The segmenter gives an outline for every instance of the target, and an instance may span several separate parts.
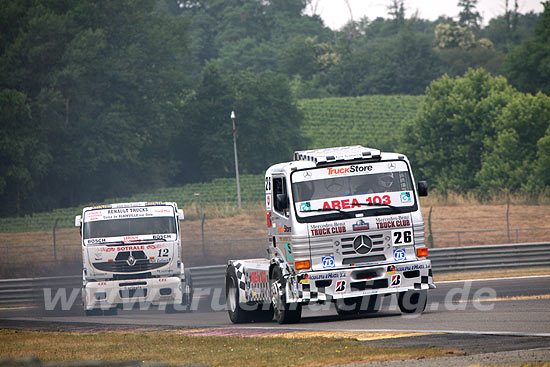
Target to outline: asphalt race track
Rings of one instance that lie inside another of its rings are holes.
[[[380,331],[397,332],[425,332],[425,335],[368,341],[373,344],[380,343],[386,346],[433,346],[464,350],[467,355],[479,355],[489,353],[503,353],[511,351],[525,351],[542,354],[542,360],[550,361],[550,276],[537,276],[486,280],[447,282],[436,283],[437,289],[430,291],[427,309],[422,315],[400,315],[394,297],[383,298],[381,310],[377,313],[342,318],[337,315],[332,305],[313,305],[304,308],[302,320],[299,324],[281,325],[274,322],[232,325],[225,311],[211,311],[211,304],[218,310],[223,309],[223,301],[211,297],[195,298],[200,310],[190,313],[166,314],[155,309],[145,310],[121,310],[117,316],[84,317],[81,311],[57,312],[48,312],[35,308],[10,308],[0,309],[0,328],[15,328],[49,330],[101,330],[151,327],[187,329],[200,328],[212,328],[214,335],[244,335],[276,330],[290,330],[332,332],[345,331],[368,332]]]

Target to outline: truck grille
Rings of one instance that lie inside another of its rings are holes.
[[[123,273],[136,272],[141,272],[153,270],[162,267],[168,263],[149,263],[149,260],[136,260],[135,264],[131,266],[127,261],[100,262],[93,263],[93,266],[97,269],[101,271],[112,272],[118,273],[119,272]]]

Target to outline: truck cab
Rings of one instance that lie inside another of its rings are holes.
[[[427,184],[421,181],[416,187],[408,159],[402,154],[385,152],[360,146],[345,147],[302,151],[295,152],[293,161],[274,165],[267,170],[265,177],[267,226],[269,259],[263,260],[229,262],[229,267],[239,264],[243,273],[260,273],[254,280],[267,279],[269,294],[260,299],[249,297],[260,289],[248,276],[244,277],[244,291],[235,296],[236,306],[252,302],[270,302],[278,322],[297,322],[300,318],[302,304],[335,302],[339,314],[353,313],[374,307],[378,297],[396,293],[402,312],[415,312],[425,308],[427,290],[434,287],[430,262],[427,257],[424,235],[424,226],[418,197],[427,194]]]
[[[84,208],[82,214],[75,218],[75,226],[80,227],[83,259],[83,304],[86,315],[116,314],[118,308],[128,305],[133,306],[154,305],[163,307],[168,311],[185,310],[192,298],[192,287],[191,278],[181,259],[181,231],[179,221],[184,218],[183,211],[177,207],[177,203],[161,202],[140,202],[136,203],[122,203],[88,207]]]

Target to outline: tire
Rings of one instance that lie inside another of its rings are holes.
[[[92,309],[90,310],[84,310],[86,316],[90,317],[91,316],[101,316],[103,315],[103,311],[100,309]]]
[[[118,313],[118,309],[116,308],[109,308],[111,309],[103,310],[103,315],[108,316],[116,316]]]
[[[427,303],[427,291],[409,291],[399,293],[398,298],[398,305],[401,312],[406,314],[421,313],[425,310]]]
[[[275,320],[280,324],[297,323],[301,320],[302,304],[298,303],[287,303],[286,301],[285,288],[286,282],[282,275],[281,269],[277,266],[273,270],[270,280],[272,299],[272,303],[274,311]]]
[[[182,301],[183,304],[189,305],[188,312],[192,312],[191,307],[190,308],[193,298],[193,296],[194,292],[192,279],[191,274],[187,269],[185,272],[186,285],[185,286],[184,293]]]
[[[362,297],[352,297],[354,298],[349,298],[337,299],[335,303],[335,307],[338,315],[343,316],[355,315],[359,313],[359,310],[361,306]]]
[[[381,297],[377,295],[373,295],[369,296],[363,296],[361,302],[358,306],[358,313],[360,314],[364,314],[375,313],[379,311],[381,303]]]
[[[243,323],[252,321],[252,312],[242,309],[239,303],[239,282],[236,276],[234,267],[230,266],[227,270],[226,277],[226,297],[229,317],[232,323]]]

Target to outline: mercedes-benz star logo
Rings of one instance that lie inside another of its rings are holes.
[[[308,171],[307,171],[305,172],[304,172],[303,176],[308,179],[312,177],[312,173]]]
[[[127,260],[128,265],[130,266],[134,266],[136,262],[136,259],[131,255],[130,255]]]
[[[372,248],[372,243],[371,239],[367,236],[366,235],[362,235],[360,236],[359,236],[354,239],[353,246],[356,252],[360,254],[366,254],[370,252]]]

